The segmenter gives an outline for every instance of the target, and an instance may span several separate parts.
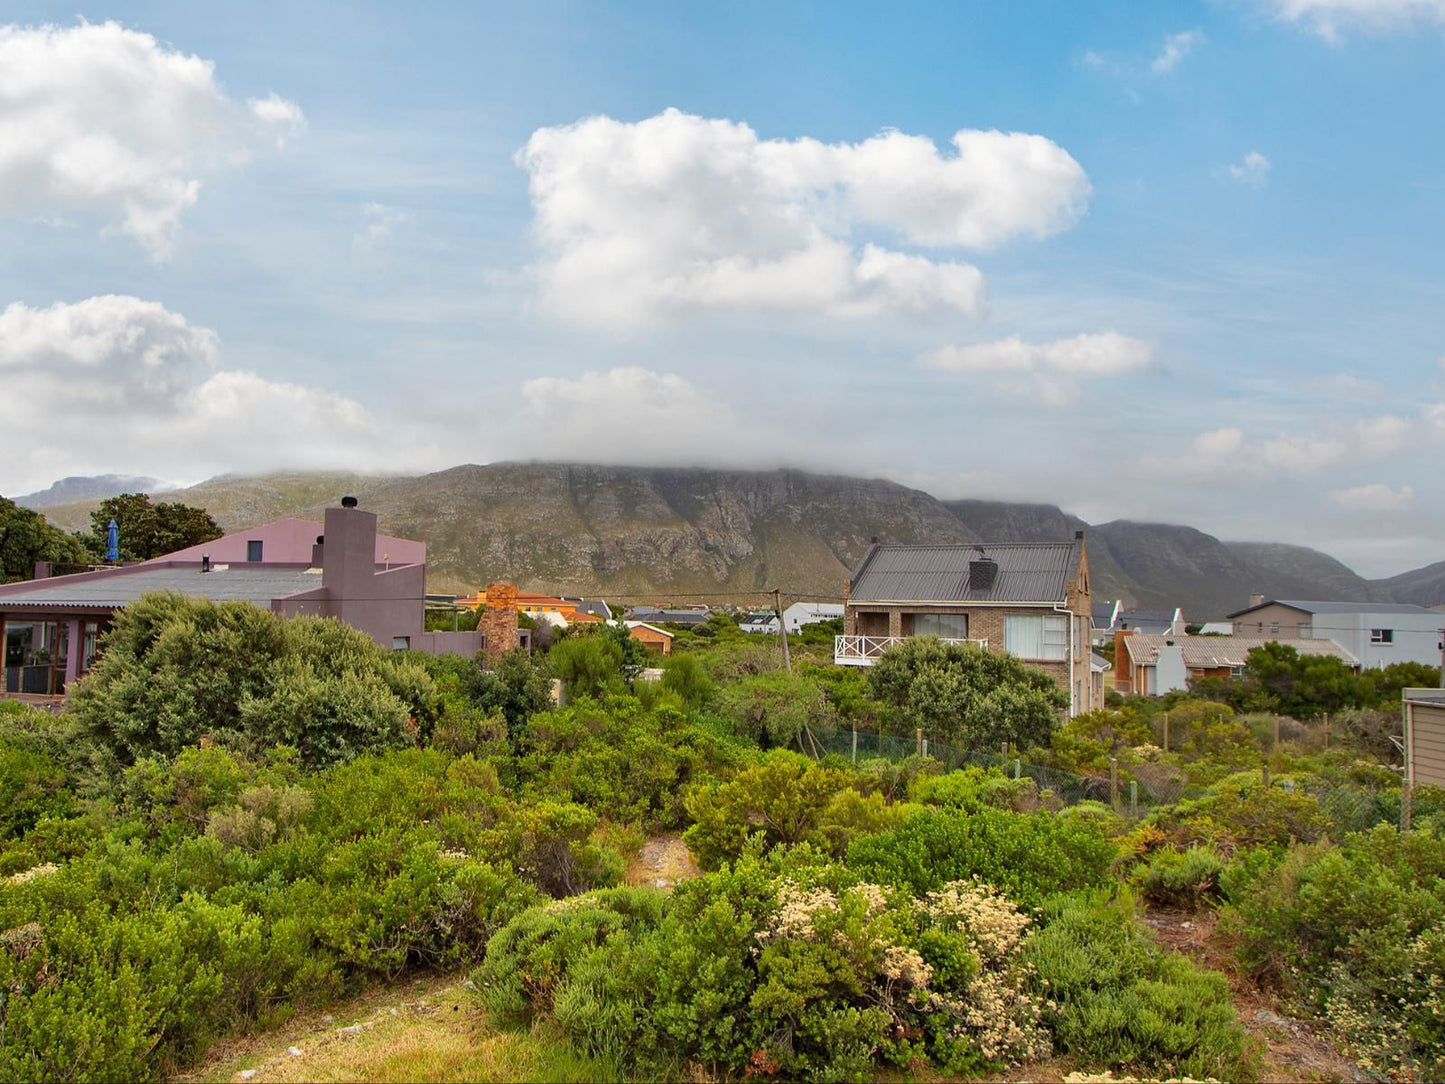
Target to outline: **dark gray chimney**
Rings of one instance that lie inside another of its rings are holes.
[[[201,560],[202,567],[201,569],[202,573],[209,573],[211,570],[211,559],[209,554],[203,554]]]
[[[981,552],[979,558],[969,561],[968,572],[968,588],[972,591],[989,591],[993,586],[997,577],[998,565],[996,561]]]
[[[311,568],[319,568],[323,566],[324,556],[324,535],[317,535],[312,549],[311,564]]]

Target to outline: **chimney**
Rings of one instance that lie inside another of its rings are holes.
[[[312,568],[322,568],[324,559],[324,535],[318,535],[312,548],[311,565]]]
[[[375,572],[376,514],[359,510],[355,497],[342,497],[341,507],[328,508],[325,513],[322,555],[322,583],[333,600],[366,597]]]
[[[37,561],[34,566],[34,572],[33,579],[38,580],[52,577],[52,563],[48,561]]]
[[[1258,593],[1252,593],[1249,598],[1249,608],[1261,606],[1265,603],[1265,595]]]
[[[201,569],[202,573],[209,573],[211,570],[211,559],[209,554],[202,554],[201,561],[202,566]]]
[[[998,563],[987,556],[983,549],[978,548],[979,558],[969,561],[968,570],[968,590],[986,591],[992,588],[995,582],[998,570]]]

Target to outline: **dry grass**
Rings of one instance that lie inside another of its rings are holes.
[[[266,1034],[220,1042],[203,1062],[175,1078],[179,1081],[328,1082],[353,1081],[585,1081],[622,1079],[615,1067],[577,1054],[561,1038],[540,1028],[528,1033],[493,1029],[463,979],[452,977],[430,978],[397,987],[381,988],[328,1013],[309,1014]],[[255,1071],[245,1079],[242,1071]]]

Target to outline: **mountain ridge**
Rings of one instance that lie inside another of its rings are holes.
[[[285,516],[318,517],[345,492],[379,515],[382,531],[427,542],[431,590],[471,591],[491,580],[515,581],[527,589],[633,598],[754,596],[775,587],[797,594],[841,597],[845,582],[875,536],[893,542],[1064,541],[1085,530],[1096,599],[1123,597],[1129,605],[1156,610],[1180,604],[1192,620],[1214,619],[1246,605],[1249,595],[1431,603],[1445,602],[1445,562],[1382,580],[1366,580],[1335,559],[1307,547],[1277,543],[1227,542],[1188,526],[1118,520],[1093,526],[1051,504],[970,499],[944,501],[895,482],[782,468],[761,471],[718,468],[631,467],[549,462],[510,462],[485,465],[466,464],[418,476],[290,471],[259,476],[225,475],[166,495],[207,509],[227,531]],[[48,518],[67,529],[85,529],[94,500],[43,507]]]

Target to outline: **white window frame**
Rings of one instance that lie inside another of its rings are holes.
[[[1065,615],[1045,614],[1006,615],[1004,621],[1005,641],[1004,648],[1006,652],[1022,659],[1037,661],[1064,662],[1068,660],[1068,623]],[[1015,624],[1023,622],[1039,623],[1035,631],[1031,630],[1028,639],[1031,643],[1035,641],[1040,645],[1041,654],[1025,654],[1015,648],[1024,631]],[[1018,629],[1017,635],[1010,635],[1011,624]]]
[[[1370,643],[1375,646],[1394,645],[1393,634],[1395,630],[1392,628],[1372,628],[1370,631]]]

